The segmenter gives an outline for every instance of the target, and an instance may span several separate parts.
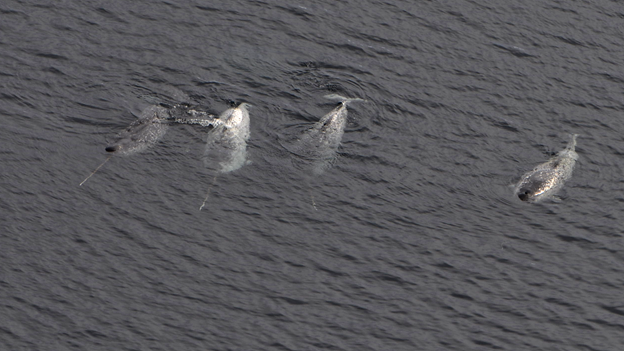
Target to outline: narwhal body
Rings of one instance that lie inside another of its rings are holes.
[[[79,185],[81,186],[94,174],[114,155],[131,155],[145,150],[157,143],[167,132],[170,116],[168,109],[158,105],[151,105],[144,109],[138,119],[132,123],[124,130],[117,135],[114,142],[105,148],[106,152],[112,154],[103,162],[85,179]]]
[[[134,121],[128,128],[118,134],[114,142],[105,148],[107,152],[124,155],[129,155],[146,150],[160,140],[167,132],[168,126],[166,122],[169,117],[168,109],[157,105],[151,105],[143,110],[138,120]]]
[[[561,189],[566,181],[571,177],[578,155],[575,151],[576,141],[577,134],[573,134],[569,143],[565,149],[561,151],[554,157],[547,162],[539,165],[531,171],[524,174],[515,189],[515,193],[520,200],[527,202],[539,202],[552,197]]]
[[[347,122],[347,105],[351,102],[364,100],[357,98],[346,98],[335,94],[331,94],[324,97],[331,99],[336,99],[341,101],[340,105],[324,116],[309,129],[302,134],[300,138],[293,143],[292,147],[288,148],[291,152],[304,159],[312,162],[312,172],[316,175],[322,174],[333,162],[336,157],[337,150],[341,142]]]
[[[213,181],[200,208],[200,211],[204,206],[210,193],[212,186],[214,185],[219,174],[229,173],[238,169],[247,163],[247,144],[250,134],[250,122],[248,109],[250,105],[246,103],[241,103],[237,107],[228,109],[222,113],[219,117],[214,119],[206,118],[204,122],[197,123],[203,125],[209,125],[213,127],[208,133],[203,158],[204,166],[214,175]],[[199,117],[204,120],[204,115]]]

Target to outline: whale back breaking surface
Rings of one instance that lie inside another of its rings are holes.
[[[170,118],[168,109],[157,105],[151,105],[143,110],[138,120],[135,121],[123,131],[117,134],[116,141],[105,148],[110,155],[88,176],[78,185],[81,186],[89,179],[114,155],[129,155],[143,151],[153,145],[163,137],[168,128],[166,121]]]
[[[552,197],[561,189],[566,181],[571,177],[578,155],[575,151],[576,141],[577,134],[571,136],[571,140],[566,148],[558,153],[554,158],[536,167],[531,171],[523,175],[515,190],[515,194],[520,200],[528,202],[539,202]]]
[[[337,151],[342,139],[347,122],[347,106],[349,102],[362,100],[360,99],[351,99],[336,95],[327,95],[325,98],[341,100],[340,104],[330,112],[324,116],[310,128],[303,133],[300,138],[289,147],[289,151],[303,159],[311,162],[313,173],[318,175],[322,173],[331,166],[336,157]]]
[[[246,163],[247,153],[247,141],[250,135],[249,116],[248,109],[250,104],[242,103],[237,107],[228,109],[221,114],[213,123],[214,127],[208,134],[203,158],[204,164],[208,169],[218,173],[226,173],[234,171],[240,168]]]
[[[300,156],[314,160],[330,159],[334,157],[343,135],[346,122],[347,113],[346,106],[342,104],[324,116],[309,129],[305,132],[295,144],[292,151]]]
[[[168,125],[162,122],[166,120],[169,116],[168,110],[162,106],[152,105],[143,110],[138,120],[134,121],[128,128],[118,134],[114,143],[106,147],[107,152],[123,155],[129,155],[143,151],[153,145],[163,137],[168,129]]]

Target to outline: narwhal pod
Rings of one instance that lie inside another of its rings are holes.
[[[578,155],[575,151],[576,141],[577,134],[573,134],[569,143],[565,149],[561,151],[554,157],[548,161],[535,167],[533,170],[524,174],[515,189],[516,196],[522,201],[535,203],[550,198],[558,192],[563,186],[566,181],[571,177]]]

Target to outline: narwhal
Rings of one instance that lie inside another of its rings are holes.
[[[325,98],[340,100],[340,105],[324,116],[309,129],[303,133],[299,139],[294,142],[292,146],[287,148],[291,152],[305,160],[312,162],[312,172],[316,175],[322,174],[335,161],[337,150],[341,142],[347,122],[347,105],[352,102],[357,101],[365,101],[359,98],[348,98],[335,94],[325,95]]]
[[[298,161],[303,162],[305,168],[310,167],[311,174],[315,176],[320,175],[334,163],[337,157],[337,151],[341,142],[347,122],[347,107],[351,102],[358,101],[366,101],[359,98],[348,98],[335,94],[329,94],[324,98],[339,100],[340,104],[301,134],[299,138],[293,142],[283,146],[289,151],[298,157]],[[313,207],[316,209],[316,204],[314,198],[314,193],[310,192],[310,195]]]
[[[241,103],[236,107],[227,109],[218,118],[212,119],[208,116],[198,115],[194,116],[194,118],[177,120],[176,122],[183,123],[186,119],[190,123],[214,127],[208,133],[203,159],[205,167],[214,174],[213,182],[209,188],[202,204],[199,209],[203,208],[206,202],[219,174],[229,173],[238,169],[245,165],[247,160],[247,144],[250,134],[250,122],[248,109],[250,105],[246,103]]]
[[[138,120],[135,121],[123,131],[118,134],[114,142],[105,148],[106,152],[111,153],[104,162],[99,165],[89,176],[80,183],[82,185],[92,176],[114,155],[131,155],[145,150],[153,145],[163,137],[167,131],[169,123],[171,119],[167,108],[157,105],[151,105],[143,110]]]
[[[566,181],[571,177],[578,155],[575,151],[576,141],[578,134],[573,134],[570,141],[565,149],[561,151],[554,157],[547,162],[539,165],[531,171],[524,174],[515,189],[516,196],[522,201],[535,203],[550,198],[558,192],[563,186]]]

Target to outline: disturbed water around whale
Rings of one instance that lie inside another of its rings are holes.
[[[3,196],[0,200],[1,292],[0,345],[11,350],[509,350],[616,350],[624,343],[621,299],[622,281],[622,203],[624,83],[620,4],[613,2],[546,3],[361,1],[325,1],[303,4],[281,1],[231,1],[219,3],[111,2],[97,4],[69,1],[46,4],[12,0],[1,3],[0,77]],[[175,123],[150,149],[124,157],[114,157],[86,183],[78,185],[108,154],[103,149],[149,105],[186,103],[216,116],[243,101],[252,105],[246,155],[250,163],[218,179],[202,212],[197,208],[213,178],[202,160],[210,128]],[[345,131],[330,167],[317,176],[280,143],[294,139],[336,107],[327,94],[362,98],[368,102],[349,104]],[[579,158],[557,201],[526,204],[513,191],[522,174],[564,148],[570,133],[580,134],[576,150]]]

